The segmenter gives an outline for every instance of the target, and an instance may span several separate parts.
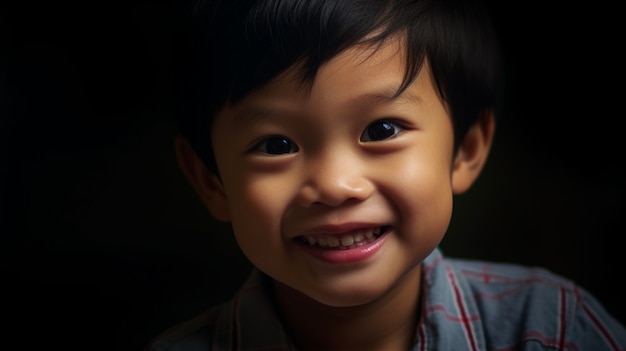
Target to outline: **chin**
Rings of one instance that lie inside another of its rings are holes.
[[[330,291],[326,291],[304,292],[305,295],[319,303],[331,307],[353,307],[365,305],[377,300],[386,294],[384,291],[375,290],[367,289],[369,290],[344,288],[342,289],[334,289]]]
[[[353,297],[347,297],[343,298],[338,298],[320,299],[316,299],[317,302],[326,306],[336,308],[346,308],[362,306],[372,302],[375,298],[361,298],[357,299]]]

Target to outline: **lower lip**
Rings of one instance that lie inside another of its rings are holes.
[[[320,260],[330,263],[338,264],[353,263],[366,260],[375,254],[383,245],[386,240],[388,233],[384,233],[374,241],[358,247],[350,249],[333,249],[303,245],[301,245],[305,251]]]

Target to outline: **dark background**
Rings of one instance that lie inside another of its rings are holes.
[[[27,349],[46,346],[85,350],[140,350],[162,329],[192,316],[233,293],[250,268],[237,249],[227,227],[212,220],[179,171],[172,147],[171,63],[184,6],[182,1],[24,2],[0,5],[0,176],[2,181],[0,209],[0,272],[2,279],[2,318],[10,324],[4,340],[16,340]],[[456,198],[453,222],[441,247],[450,255],[544,266],[574,280],[597,296],[620,321],[626,322],[626,307],[620,287],[623,274],[624,149],[621,125],[623,118],[623,64],[616,48],[621,44],[614,8],[538,8],[524,3],[496,2],[493,7],[506,56],[510,96],[505,118],[499,122],[493,152],[482,177],[468,193]]]

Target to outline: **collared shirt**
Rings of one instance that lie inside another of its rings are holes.
[[[422,294],[422,316],[415,332],[415,343],[410,350],[574,350],[583,351],[626,350],[626,328],[617,320],[589,293],[569,280],[543,269],[510,264],[447,258],[437,248],[423,263]],[[170,329],[154,341],[145,351],[157,351],[296,350],[280,321],[267,293],[264,281],[268,278],[255,269],[246,282],[232,300],[217,306],[194,319]]]

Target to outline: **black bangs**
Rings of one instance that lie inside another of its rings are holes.
[[[236,0],[226,5],[226,1],[214,2],[212,7],[198,12],[196,19],[202,28],[209,24],[210,28],[204,28],[200,32],[212,34],[208,40],[209,46],[205,62],[209,62],[214,71],[210,73],[212,85],[211,95],[220,108],[226,103],[234,104],[252,91],[262,86],[290,67],[297,65],[304,84],[312,82],[320,66],[345,49],[360,43],[376,44],[401,31],[405,34],[409,33],[412,39],[407,52],[407,73],[402,89],[406,87],[419,71],[424,54],[422,45],[425,41],[423,35],[425,26],[423,14],[430,9],[431,1],[392,0],[386,1],[358,0],[354,1],[338,0],[264,0],[250,1]]]
[[[229,42],[242,44],[236,48],[241,51],[240,61],[230,61],[235,64],[232,71],[235,75],[229,102],[234,103],[251,91],[261,86],[292,66],[298,65],[304,82],[310,82],[314,79],[319,67],[343,50],[356,44],[374,30],[381,27],[381,22],[388,6],[386,1],[363,0],[359,1],[331,0],[268,0],[254,3],[245,17],[243,31],[240,38],[235,38]]]

